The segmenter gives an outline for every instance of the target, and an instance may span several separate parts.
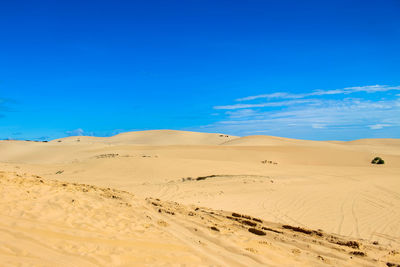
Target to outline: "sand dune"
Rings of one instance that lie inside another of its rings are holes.
[[[255,135],[253,136],[247,136],[230,140],[224,143],[223,145],[238,146],[273,146],[294,145],[296,146],[301,145],[309,145],[318,144],[322,142],[296,139],[285,138],[279,137],[259,135]]]
[[[387,146],[394,147],[392,146],[399,147],[400,147],[400,140],[398,139],[383,138],[379,139],[362,139],[351,141],[345,142],[346,144],[357,145],[378,145]]]
[[[1,213],[3,217],[1,234],[8,244],[0,248],[0,261],[15,265],[20,261],[42,266],[52,265],[55,259],[65,256],[60,262],[61,267],[73,261],[75,266],[104,265],[110,262],[115,266],[153,264],[159,265],[171,263],[178,257],[182,264],[195,265],[255,266],[260,265],[306,266],[329,264],[334,266],[355,265],[385,265],[386,261],[399,263],[400,231],[400,152],[398,139],[373,139],[345,142],[300,140],[265,136],[236,137],[223,135],[172,131],[146,131],[122,134],[107,138],[85,137],[70,137],[48,142],[0,141],[0,170],[2,174]],[[284,238],[270,233],[263,237],[269,245],[263,245],[264,239],[248,232],[248,227],[226,218],[229,210],[261,219],[264,227],[276,229],[285,233]],[[308,240],[314,244],[295,247],[290,238],[304,245],[291,231],[282,229],[283,224],[324,231],[324,240]],[[355,240],[363,244],[360,250],[367,253],[367,257],[356,256],[350,259],[351,249],[334,246],[325,238],[329,234],[348,241]],[[151,202],[156,198],[177,215],[161,213]],[[207,212],[199,216],[183,216],[177,214],[193,212],[198,207]],[[385,160],[385,165],[371,165],[371,158],[379,156]],[[133,208],[119,204],[109,195],[115,193]],[[72,198],[83,205],[71,205]],[[221,232],[209,230],[214,224]],[[40,180],[24,173],[40,176]],[[207,245],[197,246],[199,240]],[[377,241],[380,246],[370,245]],[[375,251],[378,246],[382,253]]]
[[[53,140],[52,142],[67,143],[98,143],[118,145],[160,145],[218,145],[237,138],[236,136],[231,136],[223,134],[213,133],[207,133],[191,132],[168,130],[148,130],[150,131],[127,132],[106,138],[102,137],[76,136]]]
[[[0,260],[3,266],[27,265],[54,266],[108,266],[185,264],[190,265],[263,266],[308,266],[312,265],[351,266],[357,265],[370,266],[382,265],[400,260],[400,255],[389,247],[363,240],[351,239],[336,235],[327,234],[320,230],[312,230],[304,228],[267,222],[247,215],[195,206],[187,206],[172,202],[167,202],[156,199],[138,199],[133,194],[123,191],[82,184],[68,183],[45,179],[39,176],[23,175],[1,172],[0,177],[0,213],[2,217],[0,228],[2,239],[0,246]]]

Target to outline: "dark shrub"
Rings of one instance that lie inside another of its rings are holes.
[[[371,164],[384,164],[384,160],[383,159],[379,157],[375,157],[371,162]]]

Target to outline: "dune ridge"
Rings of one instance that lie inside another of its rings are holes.
[[[168,130],[149,130],[147,131],[125,132],[109,137],[78,136],[74,136],[53,140],[50,142],[77,143],[75,142],[90,143],[100,143],[118,145],[118,144],[133,145],[218,145],[230,140],[238,138],[237,136],[233,136],[217,133],[205,133],[184,131]]]
[[[322,144],[326,145],[330,144],[341,145],[362,145],[385,146],[400,146],[400,139],[390,138],[361,139],[349,141],[316,141],[281,137],[262,135],[253,135],[240,137],[218,133],[207,133],[186,131],[170,130],[148,130],[146,131],[141,131],[125,132],[108,137],[82,136],[73,136],[51,140],[50,142],[76,143],[74,142],[112,144],[116,145],[120,144],[143,145],[216,145],[239,146],[269,146],[292,145],[313,145]]]

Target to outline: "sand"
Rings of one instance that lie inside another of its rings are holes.
[[[173,131],[146,131],[127,133],[107,138],[85,137],[69,137],[48,142],[0,141],[0,266],[30,265],[37,266],[141,266],[145,265],[230,266],[386,266],[387,262],[400,264],[400,139],[365,139],[348,142],[332,141],[309,141],[266,136],[239,137],[226,135]],[[385,159],[385,165],[373,165],[369,162],[376,156]],[[251,227],[265,232],[261,237],[248,231]],[[310,230],[309,234],[282,226],[284,225]],[[232,216],[233,211],[251,219]],[[257,224],[252,226],[245,223],[246,219]],[[342,245],[351,241],[359,246]]]

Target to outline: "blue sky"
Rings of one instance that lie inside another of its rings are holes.
[[[225,1],[1,1],[0,7],[0,138],[45,140],[72,135],[89,135],[108,136],[122,131],[160,129],[188,130],[243,135],[263,134],[305,139],[324,140],[330,139],[343,140],[384,137],[400,138],[400,4],[399,0],[387,1]]]

